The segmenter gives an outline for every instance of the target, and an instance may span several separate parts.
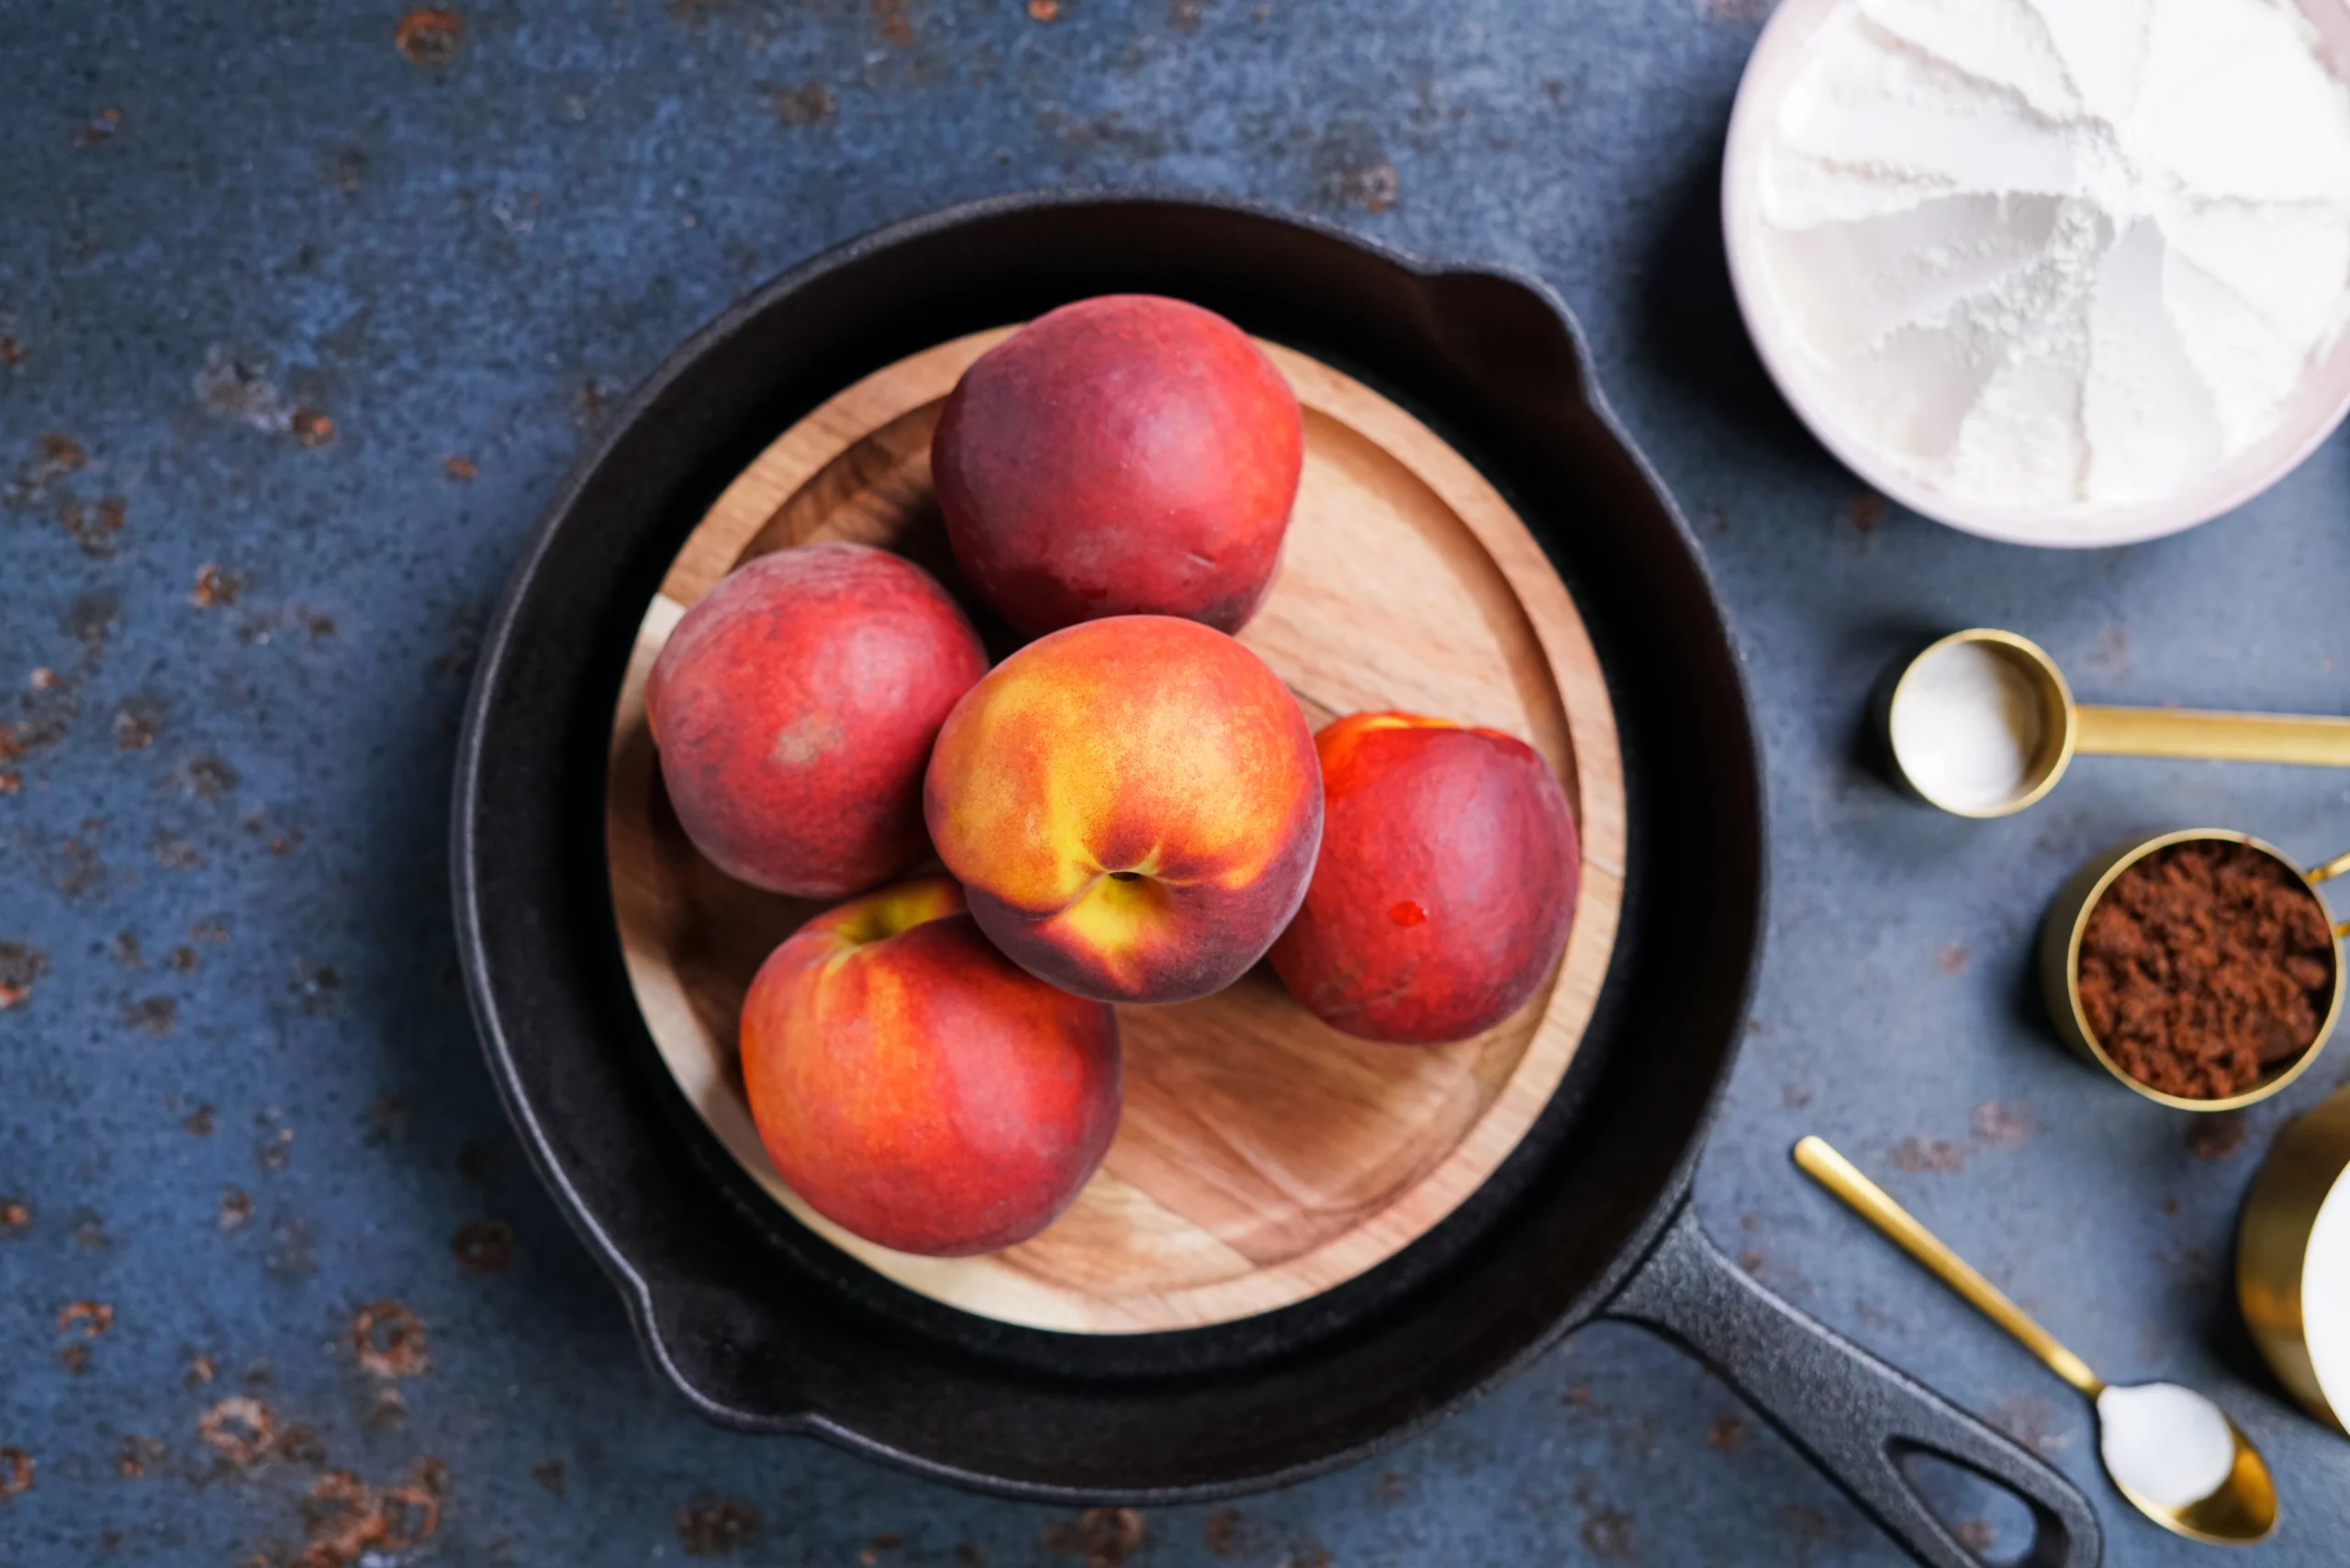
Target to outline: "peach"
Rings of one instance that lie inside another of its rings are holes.
[[[677,623],[648,678],[645,701],[669,799],[689,838],[722,871],[757,887],[803,897],[837,898],[902,874],[929,854],[921,819],[921,780],[932,743],[947,712],[986,669],[986,656],[974,629],[941,586],[912,562],[865,545],[824,543],[763,555],[727,576]]]
[[[1235,633],[1251,617],[1270,588],[1302,473],[1304,424],[1296,399],[1280,372],[1241,330],[1218,315],[1185,302],[1147,296],[1109,296],[1081,301],[1046,313],[973,363],[947,399],[933,439],[932,469],[953,553],[977,590],[1017,630],[1035,634],[1097,618],[1140,612],[1180,616]]]
[[[1072,1201],[1102,1160],[1115,1133],[1122,1098],[1118,1032],[1113,1009],[1058,991],[1012,964],[978,931],[953,880],[933,876],[895,885],[818,915],[778,947],[758,970],[743,1007],[739,1040],[746,1091],[760,1137],[782,1179],[818,1213],[871,1242],[906,1252],[956,1257],[1010,1246],[1039,1232]]]
[[[1315,736],[1325,786],[1326,820],[1320,856],[1301,911],[1270,951],[1272,966],[1289,989],[1316,1017],[1346,1033],[1372,1040],[1426,1044],[1462,1039],[1498,1024],[1528,1001],[1554,969],[1567,940],[1579,890],[1580,862],[1576,828],[1560,784],[1534,749],[1510,735],[1408,713],[1358,713],[1334,722]]]
[[[1007,658],[959,701],[942,730],[925,782],[926,820],[942,860],[964,884],[979,927],[1029,972],[1082,996],[1118,1002],[1165,1002],[1192,999],[1227,986],[1261,956],[1303,897],[1321,832],[1322,797],[1310,729],[1293,697],[1260,659],[1226,635],[1193,622],[1153,615],[1093,621],[1045,636]]]

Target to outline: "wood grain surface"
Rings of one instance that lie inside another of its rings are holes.
[[[1287,682],[1316,726],[1346,711],[1397,707],[1496,728],[1527,739],[1558,771],[1582,830],[1583,888],[1565,956],[1550,984],[1513,1017],[1477,1038],[1435,1048],[1371,1045],[1330,1031],[1292,1001],[1262,964],[1227,992],[1181,1006],[1121,1008],[1127,1092],[1122,1127],[1102,1168],[1068,1212],[1030,1242],[980,1259],[925,1260],[871,1246],[816,1215],[779,1180],[760,1147],[743,1093],[734,1040],[741,998],[766,953],[818,907],[736,884],[695,853],[669,810],[643,718],[643,679],[676,621],[726,571],[760,553],[820,540],[853,539],[907,554],[970,603],[948,554],[929,481],[928,442],[941,402],[967,365],[1011,328],[949,342],[884,368],[840,393],[778,437],[725,491],[682,548],[643,619],[615,711],[606,830],[610,884],[629,978],[653,1037],[682,1091],[743,1168],[801,1222],[898,1283],[959,1308],[1008,1322],[1074,1332],[1145,1332],[1225,1322],[1297,1303],[1379,1264],[1442,1220],[1499,1165],[1533,1123],[1561,1080],[1596,1002],[1620,913],[1627,821],[1616,728],[1599,666],[1574,604],[1523,523],[1475,470],[1417,420],[1371,390],[1310,358],[1264,343],[1305,407],[1305,469],[1275,592],[1240,637]],[[998,655],[1011,642],[977,615]]]

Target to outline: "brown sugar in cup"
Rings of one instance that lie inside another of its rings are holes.
[[[2304,1071],[2329,1036],[2341,1003],[2340,967],[2333,924],[2314,883],[2350,866],[2349,857],[2306,874],[2274,846],[2227,830],[2188,830],[2122,844],[2092,860],[2069,881],[2051,907],[2042,939],[2042,973],[2051,1012],[2067,1043],[2145,1096],[2174,1107],[2200,1111],[2236,1108],[2273,1094]]]

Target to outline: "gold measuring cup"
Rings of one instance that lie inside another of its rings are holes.
[[[2250,834],[2225,829],[2182,829],[2127,841],[2098,855],[2079,868],[2056,894],[2042,924],[2039,950],[2043,995],[2055,1027],[2069,1047],[2141,1095],[2169,1107],[2196,1112],[2216,1112],[2242,1108],[2276,1094],[2309,1069],[2329,1039],[2344,1003],[2343,967],[2339,948],[2333,952],[2329,1002],[2313,1040],[2297,1057],[2272,1069],[2250,1090],[2226,1098],[2197,1099],[2169,1094],[2137,1081],[2110,1058],[2091,1030],[2079,994],[2079,954],[2090,913],[2116,879],[2133,864],[2156,851],[2185,842],[2208,841],[2251,846],[2288,868],[2325,913],[2337,939],[2350,935],[2350,922],[2333,924],[2317,885],[2350,870],[2350,852],[2306,870],[2275,846]]]
[[[1942,637],[1908,661],[1880,698],[1879,723],[1901,783],[1922,799],[1954,814],[1978,818],[2004,817],[2036,802],[2053,787],[2076,755],[2109,755],[2350,767],[2350,718],[2077,704],[2054,660],[2032,641],[2010,632],[1977,627]],[[1903,755],[1904,704],[1919,702],[1938,656],[1962,646],[1976,647],[1998,661],[2011,679],[2006,684],[2027,711],[2010,717],[2020,722],[2029,756],[2022,776],[1997,799],[1962,798],[1937,785],[1933,770]]]
[[[2282,1383],[2317,1417],[2350,1436],[2350,1335],[2333,1330],[2313,1355],[2311,1328],[2316,1323],[2340,1323],[2350,1308],[2350,1246],[2343,1243],[2350,1209],[2350,1090],[2343,1090],[2290,1121],[2278,1134],[2247,1195],[2238,1236],[2236,1266],[2239,1303],[2254,1340]],[[2327,1222],[2329,1235],[2321,1240],[2317,1225],[2329,1202],[2335,1213]]]

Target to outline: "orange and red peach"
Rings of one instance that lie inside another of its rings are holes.
[[[986,655],[969,622],[937,582],[910,561],[865,545],[824,543],[760,556],[723,578],[677,624],[646,682],[647,712],[670,802],[691,841],[725,873],[762,888],[805,897],[837,898],[902,874],[929,854],[921,815],[921,780],[933,741],[947,712],[986,669]]]
[[[1090,622],[1043,637],[1004,660],[958,703],[940,733],[924,787],[926,820],[941,859],[964,884],[979,927],[1029,972],[1082,996],[1117,1002],[1168,1002],[1202,996],[1231,983],[1263,954],[1303,897],[1321,834],[1322,797],[1311,731],[1292,695],[1258,657],[1227,635],[1189,620],[1140,615]]]
[[[1147,296],[1104,296],[1046,313],[972,364],[946,401],[932,443],[933,476],[954,554],[976,588],[1014,628],[1035,634],[1096,618],[1136,613],[1181,615],[1231,633],[1248,622],[1269,590],[1302,474],[1304,428],[1297,400],[1279,371],[1243,332],[1219,315],[1182,301]]]
[[[1462,1039],[1496,1025],[1528,1001],[1552,972],[1567,940],[1579,889],[1580,863],[1576,828],[1560,783],[1533,748],[1507,734],[1404,713],[1360,713],[1337,720],[1315,736],[1325,787],[1326,820],[1320,857],[1301,910],[1271,950],[1271,963],[1291,991],[1322,1020],[1343,1032],[1381,1042],[1435,1043]]]
[[[1035,1236],[1070,1203],[1100,1163],[1116,1130],[1122,1095],[1118,1037],[1113,1010],[1048,987],[1011,963],[978,931],[953,880],[934,876],[898,884],[817,916],[778,947],[757,972],[744,1006],[739,1037],[746,1091],[761,1139],[781,1177],[817,1212],[865,1239],[905,1252],[954,1257],[1000,1249]]]

